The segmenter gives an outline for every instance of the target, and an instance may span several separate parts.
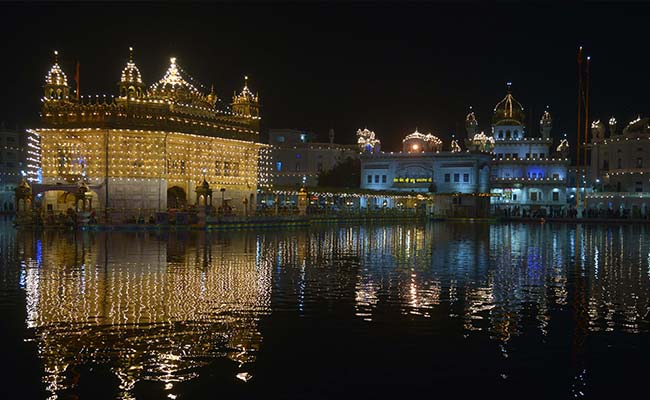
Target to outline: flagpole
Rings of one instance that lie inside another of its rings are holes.
[[[575,205],[577,210],[579,206],[580,188],[580,153],[581,131],[581,113],[582,79],[582,45],[579,48],[577,63],[578,63],[578,99],[577,122],[577,146],[576,179],[576,201]]]

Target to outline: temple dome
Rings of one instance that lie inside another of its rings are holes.
[[[494,107],[493,122],[494,125],[523,125],[525,121],[524,107],[512,96],[510,89],[510,84],[508,84],[508,94]]]
[[[55,56],[54,63],[48,72],[46,76],[46,84],[56,86],[68,86],[67,79],[65,74],[58,63],[58,58],[57,60],[58,52],[56,51],[54,52]]]
[[[140,71],[135,64],[133,60],[133,49],[129,48],[130,53],[129,60],[126,65],[124,69],[122,70],[120,82],[126,84],[142,84],[142,80]]]
[[[190,105],[205,107],[210,107],[212,106],[205,96],[193,85],[185,80],[181,74],[179,68],[176,63],[176,58],[171,58],[169,67],[162,79],[150,86],[150,93],[151,97],[159,99],[169,100]]]

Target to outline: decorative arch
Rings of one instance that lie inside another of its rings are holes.
[[[187,204],[187,195],[184,189],[178,186],[171,186],[167,191],[167,208],[184,208]]]

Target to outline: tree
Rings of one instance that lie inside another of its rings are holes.
[[[360,160],[350,157],[349,157],[344,160],[340,161],[331,169],[327,171],[321,171],[318,175],[318,186],[322,187],[345,188],[360,188]]]

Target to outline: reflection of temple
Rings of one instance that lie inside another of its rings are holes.
[[[28,180],[45,185],[34,190],[45,193],[42,208],[54,211],[64,211],[71,207],[74,197],[66,193],[74,192],[77,181],[86,180],[92,189],[95,207],[119,209],[153,209],[180,208],[194,202],[194,188],[205,178],[212,186],[227,190],[221,201],[231,200],[231,205],[238,213],[254,196],[258,181],[259,98],[249,89],[247,80],[240,93],[234,95],[229,106],[222,104],[212,89],[208,91],[186,73],[173,57],[164,76],[147,88],[131,54],[119,80],[117,97],[97,96],[86,97],[71,93],[66,75],[56,59],[46,77],[42,102],[42,127],[28,131]]]
[[[354,228],[351,239],[360,253],[359,272],[355,286],[355,308],[357,316],[370,321],[381,317],[396,305],[406,314],[429,316],[446,308],[451,316],[461,316],[465,331],[486,331],[495,339],[505,343],[533,326],[543,334],[547,334],[552,312],[562,309],[575,311],[576,335],[582,337],[591,331],[619,329],[633,333],[642,331],[650,301],[650,277],[646,268],[626,258],[626,245],[638,247],[638,256],[645,257],[650,250],[641,232],[627,235],[639,238],[639,243],[623,243],[624,229],[645,229],[617,227],[616,234],[604,235],[599,227],[591,227],[582,233],[566,226],[490,225],[479,224],[469,229],[466,224],[432,224],[428,226],[391,226]],[[594,260],[586,260],[587,254],[595,254]]]
[[[213,358],[226,356],[240,365],[253,362],[262,340],[256,321],[270,306],[270,263],[261,257],[261,243],[253,237],[224,239],[188,233],[186,237],[158,237],[144,233],[87,234],[77,238],[45,233],[19,232],[18,250],[25,261],[24,269],[28,327],[33,330],[45,368],[44,381],[52,394],[73,386],[76,367],[91,362],[111,364],[113,373],[119,378],[123,398],[131,397],[135,383],[143,379],[167,382],[182,381],[198,376],[198,368]]]

